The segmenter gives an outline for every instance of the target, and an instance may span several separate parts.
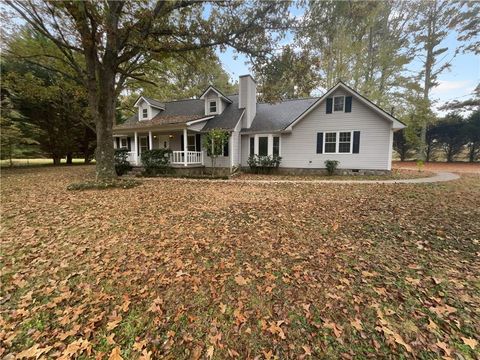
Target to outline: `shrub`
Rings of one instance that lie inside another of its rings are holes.
[[[424,161],[420,160],[417,160],[416,164],[417,166],[418,171],[421,172],[423,171],[424,165]]]
[[[173,152],[169,149],[155,149],[153,150],[147,150],[142,152],[141,159],[142,164],[144,168],[144,175],[149,176],[155,176],[159,174],[165,174],[171,172],[170,155]]]
[[[333,160],[326,160],[324,163],[327,170],[328,175],[333,175],[339,164],[339,161]]]
[[[129,151],[126,149],[117,149],[116,151],[115,149],[114,157],[115,169],[118,176],[121,176],[125,174],[132,169],[132,168],[131,164],[127,161]]]
[[[281,162],[282,157],[276,155],[272,156],[269,155],[265,156],[254,155],[250,155],[247,162],[252,172],[257,173],[269,173],[273,169],[278,168]]]

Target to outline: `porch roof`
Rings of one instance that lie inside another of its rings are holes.
[[[113,130],[137,129],[150,128],[157,127],[163,125],[184,125],[188,122],[200,119],[206,117],[203,115],[169,115],[159,114],[150,120],[137,121],[138,115],[134,115],[122,124],[114,125]]]

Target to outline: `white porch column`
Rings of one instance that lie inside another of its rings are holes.
[[[268,148],[267,153],[270,157],[271,156],[273,155],[273,136],[274,135],[270,134],[268,136],[268,146],[267,144]]]
[[[134,153],[135,165],[138,165],[138,135],[136,131],[134,133]]]
[[[149,150],[152,150],[153,148],[152,133],[153,132],[149,131]]]
[[[255,135],[254,136],[254,154],[258,155],[259,153],[259,135],[257,134]]]
[[[188,164],[187,157],[188,145],[187,130],[185,127],[183,130],[184,143],[184,150],[183,148],[184,154],[184,166],[187,166]]]

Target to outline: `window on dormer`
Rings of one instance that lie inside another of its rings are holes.
[[[148,109],[146,108],[142,110],[142,114],[143,118],[148,118]]]
[[[217,111],[217,101],[215,100],[211,100],[213,101],[209,101],[209,113],[216,113]]]
[[[335,96],[334,99],[334,112],[343,111],[344,111],[345,96]]]

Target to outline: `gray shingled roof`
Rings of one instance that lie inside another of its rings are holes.
[[[155,125],[170,124],[180,124],[199,119],[206,116],[204,114],[205,109],[204,100],[198,99],[186,99],[188,100],[183,100],[168,102],[164,103],[165,110],[159,112],[155,117],[150,120],[145,120],[139,121],[137,113],[128,118],[124,123],[114,126],[114,129],[125,129],[141,127],[147,127]]]
[[[147,97],[145,96],[141,96],[150,103],[150,105],[164,109],[165,107],[165,103],[159,101],[152,98]]]
[[[256,115],[250,128],[246,128],[242,129],[242,132],[266,132],[279,131],[284,129],[319,99],[317,98],[309,98],[305,99],[286,100],[278,103],[257,103]]]
[[[230,130],[234,128],[238,122],[244,110],[245,109],[239,109],[238,104],[239,95],[232,95],[228,97],[233,103],[227,105],[222,114],[216,116],[208,121],[203,128],[202,131],[207,131],[216,128],[220,128]]]
[[[256,114],[251,127],[242,129],[242,132],[271,132],[283,130],[314,103],[319,99],[317,98],[302,99],[288,100],[277,103],[258,103]],[[204,113],[205,109],[204,100],[200,99],[188,99],[163,103],[165,110],[156,115],[153,119],[138,121],[138,115],[135,114],[128,118],[123,124],[115,125],[114,129],[144,128],[157,125],[176,124],[182,124],[205,117]],[[231,130],[236,126],[244,110],[238,107],[239,94],[227,96],[233,103],[227,105],[222,114],[218,115],[207,121],[202,131],[207,131],[214,128],[219,128]],[[148,102],[154,100],[148,98]]]

